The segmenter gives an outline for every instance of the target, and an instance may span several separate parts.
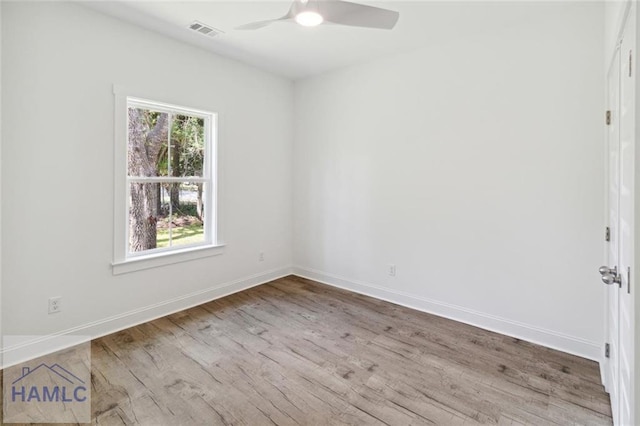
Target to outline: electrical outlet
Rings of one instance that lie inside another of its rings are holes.
[[[49,298],[48,303],[48,314],[52,314],[60,312],[62,307],[61,303],[62,301],[62,297],[60,296],[56,296],[58,297],[53,297]]]
[[[390,264],[388,268],[388,275],[394,277],[396,276],[396,265],[394,264]]]
[[[259,261],[262,262],[265,260],[264,252],[260,252],[258,258]]]

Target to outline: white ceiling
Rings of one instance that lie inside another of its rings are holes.
[[[237,1],[100,1],[84,3],[91,8],[210,51],[293,79],[297,79],[342,67],[372,60],[379,57],[416,49],[432,43],[440,43],[454,37],[487,31],[496,26],[508,25],[532,19],[537,14],[550,12],[550,7],[557,7],[559,3],[548,4],[544,7],[524,2],[414,2],[395,1],[379,2],[352,0],[361,3],[396,10],[401,14],[394,30],[377,30],[324,24],[318,27],[306,28],[290,22],[277,22],[266,28],[250,31],[234,30],[237,26],[255,21],[277,18],[287,13],[291,2],[253,1]],[[187,26],[196,20],[225,32],[213,38],[194,33]]]

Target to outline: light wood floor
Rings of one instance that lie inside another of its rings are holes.
[[[92,344],[92,408],[96,425],[302,425],[347,424],[351,425],[490,424],[554,424],[611,425],[609,398],[601,386],[598,364],[590,361],[516,339],[295,277],[289,277],[95,340]]]

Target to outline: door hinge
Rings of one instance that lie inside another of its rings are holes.
[[[630,294],[631,275],[630,267],[628,267],[627,270],[627,293]]]
[[[630,50],[629,53],[629,77],[633,76],[632,75],[632,66],[633,62],[632,55],[632,50]]]
[[[610,125],[611,123],[611,111],[609,110],[607,110],[605,115],[605,119],[606,125]]]
[[[610,358],[610,345],[609,343],[605,343],[605,354],[604,352],[605,358]]]
[[[606,227],[605,230],[605,241],[608,242],[610,241],[610,227]]]

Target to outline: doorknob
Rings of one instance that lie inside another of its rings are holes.
[[[603,274],[602,277],[602,281],[608,285],[617,284],[620,288],[622,284],[621,282],[621,278],[619,275],[607,274]]]
[[[612,275],[616,276],[617,274],[617,266],[612,267],[614,268],[610,268],[607,266],[601,266],[599,269],[599,273],[604,276],[605,275]]]

